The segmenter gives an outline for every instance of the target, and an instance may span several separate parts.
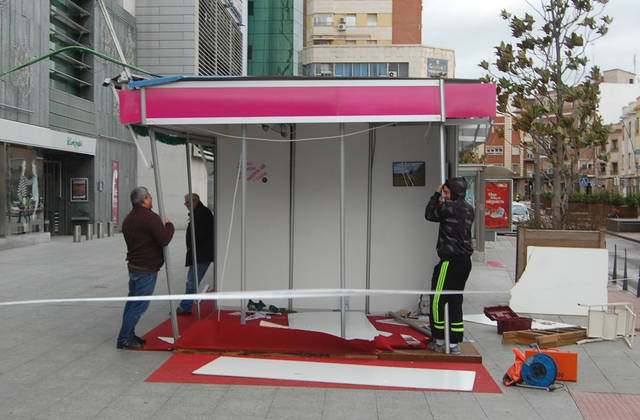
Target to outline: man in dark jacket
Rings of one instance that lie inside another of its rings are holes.
[[[440,223],[438,235],[437,250],[440,261],[434,268],[431,285],[431,289],[436,293],[431,296],[430,315],[430,321],[432,337],[435,341],[428,344],[430,349],[440,352],[445,352],[444,341],[445,328],[444,317],[444,304],[449,303],[450,353],[459,354],[460,350],[459,343],[463,340],[464,330],[462,316],[462,308],[463,298],[462,294],[441,295],[437,292],[445,290],[463,290],[471,270],[471,256],[473,252],[471,237],[471,231],[474,218],[474,209],[465,199],[467,184],[465,179],[460,177],[448,179],[444,185],[440,185],[431,198],[425,209],[425,216],[427,220]]]
[[[187,276],[186,289],[186,294],[192,294],[197,292],[193,256],[191,232],[191,220],[194,224],[196,251],[197,273],[198,284],[206,273],[209,266],[214,259],[213,255],[214,251],[214,218],[210,210],[200,202],[198,194],[191,194],[193,201],[193,210],[194,214],[189,223],[186,230],[186,259],[185,266],[189,267]],[[193,300],[182,300],[177,310],[177,315],[191,315]],[[189,194],[185,195],[185,205],[189,210]]]
[[[174,225],[165,217],[164,225],[159,216],[152,211],[152,198],[146,187],[137,187],[131,192],[130,197],[133,208],[123,221],[122,230],[127,247],[127,257],[129,277],[129,296],[147,296],[152,295],[155,287],[158,271],[164,263],[163,247],[169,244],[174,232]],[[128,301],[125,305],[122,324],[117,341],[117,348],[142,348],[146,341],[135,334],[135,327],[140,318],[149,306],[149,301]]]

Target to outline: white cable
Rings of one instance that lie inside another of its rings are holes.
[[[328,136],[307,138],[287,139],[272,139],[256,137],[244,137],[247,140],[255,140],[269,142],[282,142],[286,143],[293,142],[299,142],[308,141],[323,140],[340,139],[340,135],[335,136]],[[344,137],[354,136],[360,134],[366,133],[377,129],[389,126],[396,124],[397,123],[389,123],[384,125],[373,127],[362,130],[344,134]],[[221,137],[225,137],[231,139],[243,139],[243,136],[237,136],[229,134],[223,133],[208,129],[206,129],[207,132]]]
[[[322,297],[331,298],[343,296],[401,295],[430,295],[485,294],[507,294],[511,291],[470,291],[448,290],[436,291],[414,290],[363,289],[284,289],[282,290],[240,291],[188,294],[160,295],[113,297],[69,298],[29,300],[0,302],[0,307],[33,304],[77,303],[98,302],[158,301],[173,301],[189,299],[194,300],[232,300],[256,298],[260,299],[317,298]]]
[[[235,184],[230,217],[230,222],[228,230],[228,234],[226,243],[225,254],[222,267],[220,282],[218,288],[220,291],[223,287],[227,261],[230,247],[230,241],[234,218],[237,193],[240,175],[240,168],[238,167]],[[220,317],[220,312],[217,316]]]

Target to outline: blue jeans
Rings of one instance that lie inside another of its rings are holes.
[[[191,265],[188,270],[185,294],[193,294],[197,292],[195,284],[194,271],[193,265]],[[204,276],[211,262],[207,262],[203,263],[197,263],[198,271],[198,285]],[[185,311],[190,312],[192,309],[193,300],[184,300],[180,302],[180,307]]]
[[[127,301],[125,305],[123,316],[122,326],[117,339],[118,344],[124,344],[135,335],[135,327],[143,313],[147,310],[150,301]],[[153,294],[157,277],[157,273],[135,273],[129,272],[129,292],[128,296],[147,296]]]

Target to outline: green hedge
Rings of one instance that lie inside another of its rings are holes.
[[[632,193],[625,197],[618,192],[614,191],[600,191],[590,194],[586,194],[575,191],[569,195],[569,202],[582,203],[603,203],[616,206],[625,205],[638,205],[640,198],[640,194]],[[551,196],[551,192],[549,190],[549,197]]]

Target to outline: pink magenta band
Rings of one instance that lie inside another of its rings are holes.
[[[393,116],[408,116],[441,115],[439,86],[321,86],[297,87],[146,87],[146,119],[240,118],[314,117]],[[496,110],[496,95],[495,84],[446,84],[445,89],[445,113],[447,118],[494,117]],[[140,90],[120,91],[121,113],[121,122],[126,124],[142,121]]]

